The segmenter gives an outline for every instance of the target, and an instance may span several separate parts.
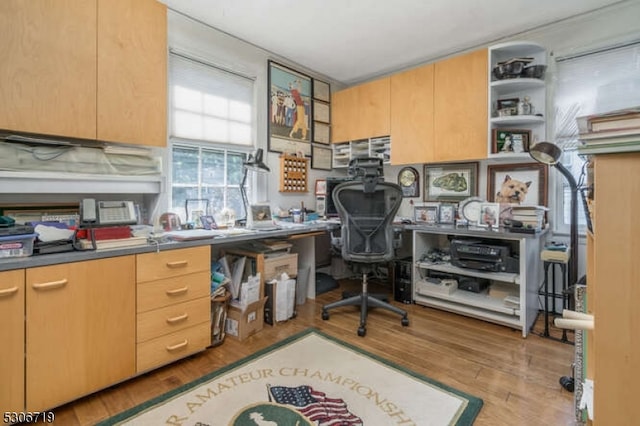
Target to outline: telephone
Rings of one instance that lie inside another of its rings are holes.
[[[80,204],[80,219],[83,225],[90,225],[94,226],[101,225],[124,225],[137,223],[137,218],[135,206],[132,201],[98,201],[88,198],[82,200]]]

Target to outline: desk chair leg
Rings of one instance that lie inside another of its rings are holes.
[[[404,326],[408,326],[409,322],[407,312],[390,304],[369,295],[368,290],[367,274],[363,272],[362,290],[361,294],[328,304],[323,306],[322,313],[322,320],[329,320],[329,315],[328,310],[337,307],[354,305],[355,306],[360,306],[360,325],[358,329],[358,336],[364,337],[366,333],[366,322],[369,306],[374,307],[379,307],[396,313],[402,316],[401,323]]]

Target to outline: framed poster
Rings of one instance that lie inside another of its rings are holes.
[[[330,86],[328,83],[315,79],[313,81],[313,98],[319,100],[326,102],[330,102]]]
[[[269,104],[268,131],[268,148],[270,152],[289,153],[296,153],[301,152],[307,157],[311,155],[311,145],[313,129],[311,125],[313,115],[312,108],[312,79],[308,76],[270,60],[268,60],[268,100]]]
[[[318,143],[326,144],[326,145],[330,144],[330,125],[325,123],[315,122],[314,123],[313,138],[314,138],[313,142]]]

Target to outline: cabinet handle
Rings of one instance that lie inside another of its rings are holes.
[[[186,286],[181,288],[170,290],[166,290],[166,294],[170,296],[172,296],[182,294],[187,292],[188,290],[188,286]]]
[[[186,313],[183,314],[172,318],[167,318],[166,321],[167,323],[172,324],[186,320],[188,318],[188,314]]]
[[[171,268],[175,268],[187,266],[188,265],[188,261],[184,260],[181,261],[169,262],[166,263],[167,267]]]
[[[43,283],[36,283],[32,284],[32,288],[33,288],[37,290],[46,290],[58,288],[65,286],[68,282],[68,280],[66,279],[61,279],[61,280]]]
[[[184,341],[175,345],[171,346],[166,346],[166,350],[170,352],[179,349],[186,347],[188,343],[188,341],[186,338]]]
[[[0,297],[4,297],[9,296],[18,292],[18,287],[16,286],[13,287],[1,290],[0,291]]]

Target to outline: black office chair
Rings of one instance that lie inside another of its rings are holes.
[[[360,324],[357,335],[362,336],[366,335],[366,322],[369,306],[386,309],[402,316],[401,322],[404,327],[410,324],[406,312],[369,294],[367,280],[369,273],[375,271],[378,265],[389,262],[394,259],[394,250],[397,243],[392,225],[393,220],[402,200],[402,191],[399,185],[382,181],[382,160],[375,158],[353,159],[349,165],[349,173],[357,180],[341,183],[334,188],[332,196],[341,221],[341,236],[331,241],[341,250],[342,258],[362,272],[362,293],[322,306],[322,320],[329,320],[329,309],[352,305],[360,306]]]

